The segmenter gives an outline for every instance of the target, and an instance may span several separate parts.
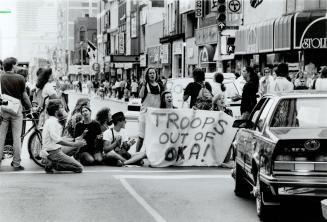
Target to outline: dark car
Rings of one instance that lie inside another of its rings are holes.
[[[251,114],[249,120],[236,120],[233,126],[239,128],[233,143],[235,162],[235,168],[233,172],[233,176],[235,180],[235,194],[238,196],[248,195],[252,190],[256,200],[257,213],[260,218],[266,217],[271,211],[272,206],[280,203],[281,197],[291,196],[316,198],[321,199],[327,198],[327,92],[307,91],[296,91],[292,92],[282,93],[271,95],[266,95],[261,98]]]

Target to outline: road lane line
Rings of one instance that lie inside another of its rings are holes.
[[[154,218],[156,222],[166,222],[166,220],[154,209],[137,193],[125,179],[120,179],[120,181],[126,190],[134,197],[136,201],[140,203],[150,215]]]
[[[123,179],[232,179],[231,175],[113,175],[113,177],[120,180]]]

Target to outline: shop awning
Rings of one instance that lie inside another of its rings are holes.
[[[321,10],[317,11],[300,12],[296,13],[294,17],[294,49],[323,49],[327,48],[327,21],[326,10]]]
[[[269,20],[271,21],[266,21],[262,23],[257,26],[257,33],[258,45],[258,49],[259,53],[268,52],[272,52],[273,50],[273,40],[274,24],[274,20]]]
[[[274,51],[279,51],[290,50],[291,48],[291,41],[292,21],[293,15],[287,15],[289,16],[284,16],[279,18],[275,20],[274,27]]]
[[[238,55],[246,54],[246,37],[247,29],[243,27],[239,27],[241,28],[235,33],[235,54]]]

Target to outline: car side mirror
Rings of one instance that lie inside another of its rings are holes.
[[[253,128],[254,125],[252,121],[247,119],[238,119],[240,120],[235,120],[232,126],[234,128]]]

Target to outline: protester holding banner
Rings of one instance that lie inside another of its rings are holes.
[[[188,84],[184,91],[184,98],[183,96],[184,101],[187,101],[189,97],[191,97],[190,106],[190,108],[197,107],[197,109],[210,109],[212,104],[212,90],[211,86],[208,82],[204,82],[205,78],[205,73],[202,69],[198,68],[195,68],[193,72],[193,76],[194,82]]]
[[[169,91],[164,91],[161,95],[161,99],[160,99],[161,101],[160,108],[172,109],[176,109],[177,108],[173,106],[173,102],[172,93]]]
[[[231,110],[227,108],[226,109],[225,99],[225,95],[223,93],[219,93],[221,94],[217,94],[213,99],[213,103],[212,108],[213,111],[222,111],[231,116],[233,116],[233,114],[232,110]]]
[[[136,152],[140,151],[143,145],[144,138],[145,132],[145,115],[147,108],[148,107],[159,108],[160,106],[160,96],[163,91],[164,91],[164,87],[162,85],[159,81],[159,76],[155,69],[153,68],[148,68],[145,74],[145,80],[146,81],[141,84],[141,88],[139,94],[139,96],[142,100],[142,107],[141,112],[139,118],[139,136],[136,147]]]

